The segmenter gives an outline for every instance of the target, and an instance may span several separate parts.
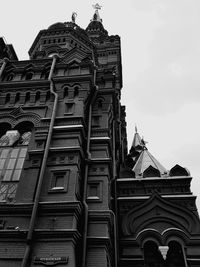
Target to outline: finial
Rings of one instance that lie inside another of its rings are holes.
[[[94,5],[93,6],[94,10],[95,8],[95,14],[93,16],[93,20],[102,22],[102,20],[99,15],[99,10],[103,7],[101,6],[97,3]]]
[[[71,18],[73,23],[75,23],[76,17],[77,17],[77,13],[75,11],[74,13],[73,11],[72,16]]]
[[[137,130],[137,125],[135,125],[135,133],[139,132]]]

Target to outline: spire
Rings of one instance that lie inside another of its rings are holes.
[[[102,22],[102,19],[100,18],[99,11],[100,10],[102,6],[100,6],[97,2],[94,6],[93,4],[93,8],[95,9],[95,14],[94,12],[93,19],[90,21],[97,21]]]
[[[139,157],[136,162],[133,168],[133,170],[135,173],[136,177],[139,176],[143,175],[144,171],[148,169],[150,166],[158,170],[161,176],[167,173],[167,171],[159,162],[147,149],[146,149],[141,152]]]
[[[135,126],[135,132],[134,137],[131,148],[132,149],[139,150],[137,149],[141,150],[145,145],[145,141],[140,136],[137,129],[137,126]]]
[[[143,138],[141,138],[138,132],[137,126],[135,126],[135,132],[134,137],[130,151],[130,156],[132,157],[134,164],[134,165],[132,170],[134,171],[136,177],[143,177],[144,171],[148,169],[148,168],[152,168],[156,170],[160,173],[161,176],[166,174],[168,172],[167,171],[159,162],[148,150],[146,146],[147,141],[146,143]]]

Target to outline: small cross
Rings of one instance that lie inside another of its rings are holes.
[[[96,11],[101,9],[103,7],[101,6],[97,3],[94,5],[93,6],[93,7]]]

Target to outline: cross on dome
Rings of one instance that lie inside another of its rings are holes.
[[[101,6],[97,3],[94,5],[92,5],[95,10],[95,14],[93,16],[93,20],[94,20],[102,22],[102,21],[101,17],[100,19],[99,10],[103,7]]]

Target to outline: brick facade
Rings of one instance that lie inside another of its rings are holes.
[[[45,30],[40,31],[29,50],[30,60],[19,61],[12,46],[7,44],[1,38],[0,49],[1,66],[0,71],[0,162],[1,167],[0,202],[0,266],[41,266],[94,267],[152,266],[157,265],[147,265],[145,257],[147,242],[154,242],[159,246],[169,245],[170,240],[179,242],[184,249],[184,265],[191,267],[198,266],[200,259],[199,253],[200,249],[199,221],[194,198],[190,191],[191,177],[184,173],[181,177],[157,178],[150,176],[151,172],[156,173],[153,169],[145,170],[146,179],[136,177],[131,161],[135,157],[132,151],[127,157],[127,147],[125,113],[125,108],[120,102],[122,83],[121,48],[119,35],[109,35],[103,26],[97,8],[93,18],[85,30],[79,27],[75,22],[55,23]],[[154,221],[150,222],[154,214],[158,215]],[[12,138],[17,138],[10,145]],[[146,225],[141,223],[147,219]]]

